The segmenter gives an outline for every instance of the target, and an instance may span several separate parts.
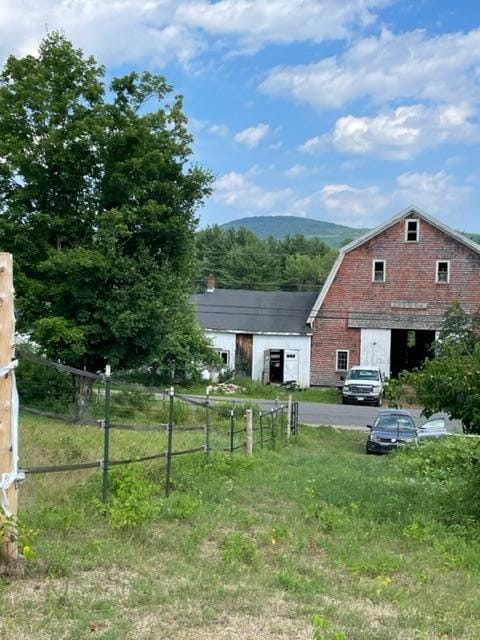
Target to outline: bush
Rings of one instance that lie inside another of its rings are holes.
[[[75,391],[75,377],[68,373],[58,371],[54,368],[20,359],[16,372],[17,386],[21,403],[45,410],[52,410],[68,414],[74,401]]]

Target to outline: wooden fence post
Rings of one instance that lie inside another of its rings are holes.
[[[292,396],[293,395],[289,394],[288,399],[287,420],[287,442],[290,438],[292,429],[291,430],[292,422]]]
[[[246,420],[246,434],[245,451],[247,456],[253,456],[253,409],[247,409],[245,414]]]
[[[0,368],[10,365],[15,355],[15,329],[14,306],[13,270],[13,262],[12,255],[7,253],[0,253]],[[12,392],[13,378],[11,373],[0,377],[0,479],[3,474],[11,473],[17,467],[17,461],[13,459],[15,453],[12,446]],[[6,556],[7,560],[17,560],[18,552],[16,523],[18,504],[17,482],[15,482],[7,489],[7,496],[11,518],[11,523],[8,522],[2,508],[0,506],[0,521],[5,527]]]

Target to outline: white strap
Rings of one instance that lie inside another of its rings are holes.
[[[0,491],[2,495],[1,506],[7,517],[12,515],[9,508],[9,503],[7,494],[8,490],[14,483],[25,479],[25,474],[18,471],[18,446],[19,442],[18,437],[18,425],[19,403],[14,370],[18,364],[17,359],[0,368],[0,377],[10,374],[12,378],[11,413],[11,440],[10,444],[12,453],[12,468],[10,472],[3,473],[0,479]]]

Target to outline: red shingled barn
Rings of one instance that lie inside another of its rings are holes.
[[[312,327],[311,385],[341,385],[347,370],[354,365],[380,366],[386,376],[394,376],[404,369],[412,369],[420,365],[428,354],[447,308],[453,301],[458,301],[467,313],[474,313],[480,306],[480,246],[471,240],[418,209],[411,207],[341,249],[339,256],[310,314],[309,321]]]

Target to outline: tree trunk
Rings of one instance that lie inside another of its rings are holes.
[[[94,379],[79,375],[75,377],[75,420],[80,421],[84,420],[89,416],[92,396]]]

